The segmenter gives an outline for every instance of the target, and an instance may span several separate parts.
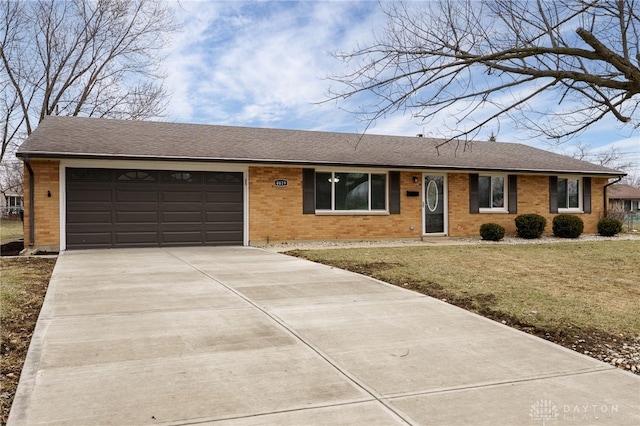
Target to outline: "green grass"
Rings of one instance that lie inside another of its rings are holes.
[[[24,236],[23,229],[23,221],[18,221],[0,220],[0,241],[5,241],[10,240]]]
[[[439,298],[481,314],[539,334],[549,333],[563,335],[577,329],[617,336],[640,338],[640,241],[601,241],[597,242],[565,243],[533,245],[475,245],[435,247],[369,248],[306,251],[290,252],[297,256],[366,274],[387,282]]]

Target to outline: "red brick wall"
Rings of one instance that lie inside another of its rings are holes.
[[[34,173],[34,216],[35,220],[34,246],[46,250],[59,250],[60,240],[60,218],[59,169],[59,161],[33,160],[30,163]],[[30,175],[25,165],[24,170],[24,233],[25,249],[30,241],[30,229],[29,225],[30,215]]]

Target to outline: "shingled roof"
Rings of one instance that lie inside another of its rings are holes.
[[[568,173],[611,176],[621,176],[623,172],[521,144],[483,141],[461,143],[451,142],[437,149],[444,140],[440,139],[326,132],[143,121],[129,121],[93,118],[51,116],[46,118],[21,146],[17,155],[22,158],[64,158],[176,160],[305,165],[325,165],[394,168],[506,171],[537,173]]]
[[[608,197],[611,199],[615,199],[640,200],[640,189],[627,184],[613,184],[608,189]]]

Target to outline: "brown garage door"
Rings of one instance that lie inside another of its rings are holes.
[[[136,247],[196,245],[243,245],[243,174],[235,172],[200,172],[79,168],[66,168],[66,245],[68,249],[81,248]]]

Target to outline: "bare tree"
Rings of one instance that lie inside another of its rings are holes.
[[[0,6],[0,114],[2,129],[2,148],[0,159],[19,145],[46,116],[51,114],[129,119],[140,119],[160,116],[166,106],[166,94],[163,87],[161,70],[162,52],[170,36],[177,28],[171,8],[167,2],[148,0],[61,0],[37,0],[33,1],[4,1]]]
[[[329,100],[360,99],[359,95],[374,94],[377,101],[354,112],[371,123],[386,114],[401,110],[426,121],[440,113],[453,114],[455,121],[448,133],[452,139],[475,137],[488,123],[499,124],[501,118],[508,118],[537,135],[560,140],[578,134],[606,116],[613,116],[624,126],[639,127],[638,109],[640,102],[640,0],[541,0],[519,1],[481,0],[442,0],[432,2],[380,3],[389,23],[371,44],[334,55],[348,66],[348,72],[330,78],[339,83],[339,89],[329,89]]]
[[[4,159],[0,164],[0,195],[4,196],[9,193],[13,193],[23,195],[23,173],[22,162],[16,159],[10,160]]]
[[[594,151],[591,145],[582,142],[578,142],[569,150],[563,153],[566,155],[581,160],[587,161],[601,166],[623,170],[627,169],[633,166],[633,162],[628,160],[626,154],[616,147],[612,147],[606,150],[598,150]]]

